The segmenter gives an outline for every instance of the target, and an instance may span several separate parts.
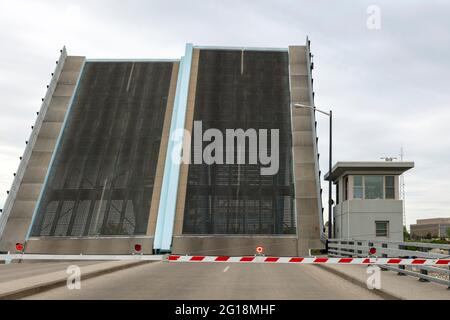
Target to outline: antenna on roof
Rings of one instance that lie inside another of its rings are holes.
[[[397,157],[382,157],[379,159],[383,159],[387,162],[394,162],[392,161],[397,160]]]

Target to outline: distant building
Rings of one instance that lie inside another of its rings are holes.
[[[334,238],[341,239],[378,239],[396,241],[403,241],[403,203],[399,195],[399,176],[406,171],[414,167],[414,162],[408,162],[376,161],[374,162],[338,162],[329,174],[325,175],[325,180],[332,179],[336,187],[336,203],[334,209]]]
[[[416,224],[410,225],[411,231],[411,238],[427,238],[429,237],[434,238],[441,238],[448,237],[447,230],[450,229],[450,218],[432,218],[430,219],[417,219]]]

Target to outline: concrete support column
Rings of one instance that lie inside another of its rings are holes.
[[[320,248],[323,246],[320,240],[321,227],[320,218],[322,214],[320,188],[320,181],[318,175],[318,157],[316,144],[316,136],[315,119],[313,111],[309,109],[292,107],[297,103],[308,105],[313,105],[311,82],[310,76],[309,51],[306,46],[290,46],[289,51],[290,79],[291,87],[292,119],[293,151],[295,186],[295,195],[297,219],[298,249],[298,255],[308,255],[311,248]]]

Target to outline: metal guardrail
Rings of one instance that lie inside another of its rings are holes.
[[[364,257],[369,255],[369,251],[372,247],[376,249],[376,256],[386,258],[424,258],[428,259],[445,258],[450,258],[450,245],[442,244],[423,243],[413,242],[399,242],[376,240],[342,239],[330,239],[328,242],[329,255],[337,257]],[[383,265],[381,269],[396,271],[400,275],[407,275],[419,278],[423,282],[433,282],[442,284],[450,287],[450,267],[420,266],[422,265],[408,266],[393,266]]]

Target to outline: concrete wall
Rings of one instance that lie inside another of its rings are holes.
[[[265,254],[269,256],[294,256],[298,255],[297,242],[297,238],[293,236],[227,236],[213,235],[215,236],[174,236],[173,243],[172,254],[179,254],[206,255],[228,255],[237,256],[254,255],[257,246],[263,246],[265,249]]]
[[[400,200],[347,200],[334,207],[335,227],[336,233],[334,238],[345,239],[371,239],[397,241],[403,241],[403,202]],[[375,221],[389,221],[389,237],[376,237],[375,228]]]
[[[153,237],[141,236],[129,237],[98,237],[76,238],[60,238],[56,237],[40,238],[31,238],[27,243],[26,252],[36,254],[82,254],[131,254],[135,252],[134,249],[135,244],[139,244],[143,247],[141,253],[148,254],[152,254],[153,250]]]
[[[322,226],[321,219],[322,211],[320,189],[320,178],[318,175],[319,167],[316,140],[315,116],[313,110],[292,107],[292,122],[295,195],[297,218],[298,250],[298,255],[307,255],[310,248],[322,248],[323,245],[320,240],[320,235]],[[290,77],[291,89],[291,104],[300,103],[306,105],[313,105],[314,103],[311,95],[312,89],[310,70],[309,51],[306,46],[290,46],[289,51]]]
[[[24,243],[41,190],[56,143],[82,66],[85,57],[67,56],[64,48],[62,53],[37,119],[26,149],[9,197],[5,206],[6,225],[0,239],[0,251],[15,251],[15,243]]]

